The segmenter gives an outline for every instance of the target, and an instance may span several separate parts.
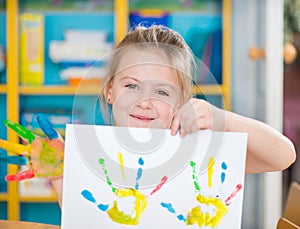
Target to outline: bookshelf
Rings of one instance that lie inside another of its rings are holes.
[[[6,90],[7,86],[3,84],[0,84],[0,94],[6,94],[7,90],[7,88]]]
[[[6,70],[6,83],[0,84],[0,96],[5,96],[6,106],[6,118],[15,122],[20,122],[20,110],[23,105],[21,102],[23,97],[56,96],[64,96],[71,97],[78,93],[77,86],[56,83],[52,84],[47,84],[40,86],[28,86],[20,85],[19,78],[19,29],[18,20],[20,11],[18,0],[10,0],[6,2],[6,39],[7,45],[6,49],[7,53]],[[223,107],[229,110],[231,106],[230,81],[231,69],[230,71],[231,62],[230,58],[231,24],[231,0],[222,0],[222,82],[219,84],[207,84],[199,85],[194,87],[194,93],[198,95],[213,96],[217,96],[221,97]],[[7,216],[7,220],[25,220],[21,209],[24,209],[24,204],[40,204],[47,203],[54,204],[58,201],[54,195],[47,197],[28,197],[20,196],[18,190],[18,183],[12,182],[7,184],[7,192],[0,192],[0,203],[6,204]],[[129,22],[128,17],[130,9],[130,0],[114,0],[113,16],[114,20],[113,25],[113,39],[116,45],[122,39],[127,32]],[[87,86],[80,88],[79,94],[84,96],[95,95],[99,93],[99,86]],[[18,142],[19,138],[13,131],[7,129],[7,139],[12,142]],[[15,165],[7,165],[7,173],[17,173],[18,169]]]
[[[52,85],[50,86],[20,86],[18,90],[20,95],[73,95],[78,92],[78,87],[76,86],[56,85]],[[97,86],[81,86],[79,94],[84,95],[97,95],[99,92],[99,87]]]
[[[7,194],[5,194],[1,193],[0,196],[0,201],[6,201],[7,199]]]

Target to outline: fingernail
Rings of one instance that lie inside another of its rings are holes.
[[[39,125],[42,130],[49,138],[49,139],[53,139],[58,138],[58,134],[54,128],[53,129],[52,125],[44,114],[38,114],[37,116],[37,120]]]
[[[180,136],[182,139],[185,135],[185,131],[181,129],[180,132]]]
[[[34,172],[30,170],[26,170],[26,171],[21,172],[17,174],[11,175],[7,175],[5,178],[5,180],[9,182],[10,181],[19,181],[32,178],[35,176]]]
[[[17,123],[11,121],[5,120],[4,119],[4,124],[8,127],[14,131],[22,138],[26,140],[30,143],[32,143],[35,139],[35,135],[30,131],[21,125]]]

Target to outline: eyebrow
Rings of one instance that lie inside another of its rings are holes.
[[[159,83],[154,85],[157,87],[164,87],[164,86],[168,87],[175,92],[177,91],[176,88],[178,88],[171,83]],[[142,81],[134,77],[126,75],[127,76],[121,77],[120,81],[124,81],[128,79],[134,80],[135,81],[141,83],[143,80]],[[168,81],[161,80],[157,80],[160,81],[166,82]]]
[[[121,81],[123,81],[129,79],[140,82],[141,81],[133,77],[129,76],[123,76],[125,77],[121,77],[120,80]]]

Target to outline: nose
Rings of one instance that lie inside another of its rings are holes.
[[[145,98],[137,102],[137,106],[143,109],[151,109],[153,107],[152,100],[151,98]]]

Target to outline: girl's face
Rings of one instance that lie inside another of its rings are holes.
[[[177,75],[175,70],[170,66],[164,53],[160,51],[149,51],[131,50],[124,54],[119,64],[117,73],[107,91],[107,100],[112,101],[112,110],[115,123],[118,126],[140,127],[151,128],[169,128],[172,122],[175,110],[178,108],[181,94]]]

